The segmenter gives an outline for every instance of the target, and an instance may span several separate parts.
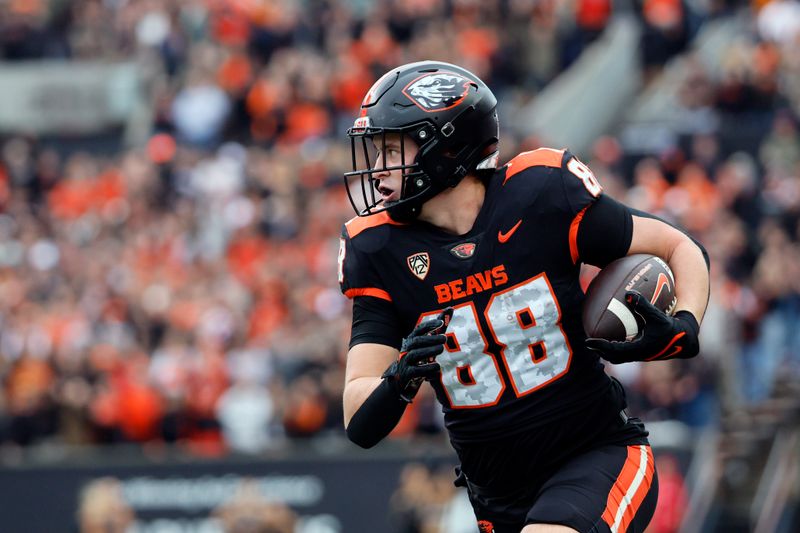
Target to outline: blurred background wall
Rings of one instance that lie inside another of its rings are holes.
[[[86,531],[467,532],[475,527],[463,494],[452,487],[452,464],[438,405],[423,392],[385,445],[363,453],[343,439],[341,400],[350,308],[336,285],[336,253],[341,223],[353,216],[339,178],[351,161],[344,133],[372,82],[391,66],[425,58],[459,63],[480,75],[496,91],[503,130],[502,159],[539,146],[569,147],[593,169],[609,195],[684,227],[708,247],[712,264],[712,296],[702,333],[701,358],[610,368],[627,387],[632,413],[647,420],[660,469],[662,496],[650,531],[799,531],[800,388],[800,3],[796,0],[111,0],[0,0],[0,502],[0,531]]]

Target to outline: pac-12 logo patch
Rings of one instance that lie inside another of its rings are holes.
[[[421,280],[424,280],[428,273],[430,264],[429,256],[427,252],[420,252],[407,257],[407,264],[412,273]]]
[[[462,243],[450,249],[450,253],[456,257],[460,259],[467,259],[473,256],[474,252],[476,248],[476,244],[471,242],[465,242],[467,243]]]
[[[468,93],[470,85],[475,82],[459,74],[443,71],[423,75],[410,82],[402,91],[405,95],[424,111],[429,112],[436,112],[454,107],[461,103],[464,98]]]

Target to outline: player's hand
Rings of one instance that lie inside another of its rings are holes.
[[[674,316],[670,316],[658,309],[638,292],[628,291],[626,295],[626,303],[641,319],[642,326],[637,337],[630,341],[621,342],[589,337],[585,343],[588,348],[600,352],[601,357],[614,364],[636,361],[651,361],[693,357],[699,353],[699,325],[695,317],[688,311],[678,311]]]
[[[440,366],[435,360],[436,356],[442,353],[447,338],[444,334],[453,312],[453,307],[448,307],[435,318],[426,320],[420,323],[402,343],[399,358],[391,364],[383,374],[382,378],[389,380],[403,400],[410,402],[416,394],[423,380],[435,378],[440,372]]]

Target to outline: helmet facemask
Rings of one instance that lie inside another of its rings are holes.
[[[408,144],[413,137],[422,140],[417,156],[425,145],[424,141],[430,128],[423,124],[394,128],[373,127],[366,125],[369,120],[365,118],[357,121],[355,126],[346,132],[351,141],[352,171],[344,174],[347,193],[354,210],[362,217],[386,211],[394,218],[399,220],[415,216],[416,210],[429,195],[432,181],[420,167],[417,157],[412,161],[408,160]],[[401,171],[401,189],[397,200],[385,202],[378,189],[381,180],[374,176],[393,171]],[[387,166],[387,157],[381,158],[381,166],[376,166],[379,153],[386,154],[387,134],[398,134],[400,146],[400,165]]]

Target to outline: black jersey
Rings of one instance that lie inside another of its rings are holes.
[[[342,290],[347,297],[372,296],[393,304],[401,331],[408,332],[420,321],[451,305],[455,310],[447,332],[445,351],[436,358],[442,368],[440,381],[431,382],[444,409],[446,426],[454,445],[485,442],[522,433],[548,435],[547,427],[580,413],[597,413],[597,399],[606,397],[613,385],[595,354],[585,348],[581,316],[584,294],[579,283],[578,227],[586,210],[603,192],[588,167],[566,151],[543,148],[518,155],[488,180],[484,202],[472,229],[465,235],[456,236],[424,222],[396,223],[386,213],[355,218],[346,224],[342,234],[339,277]],[[620,405],[608,407],[609,416],[618,416]],[[597,423],[608,423],[609,417],[599,417]]]

